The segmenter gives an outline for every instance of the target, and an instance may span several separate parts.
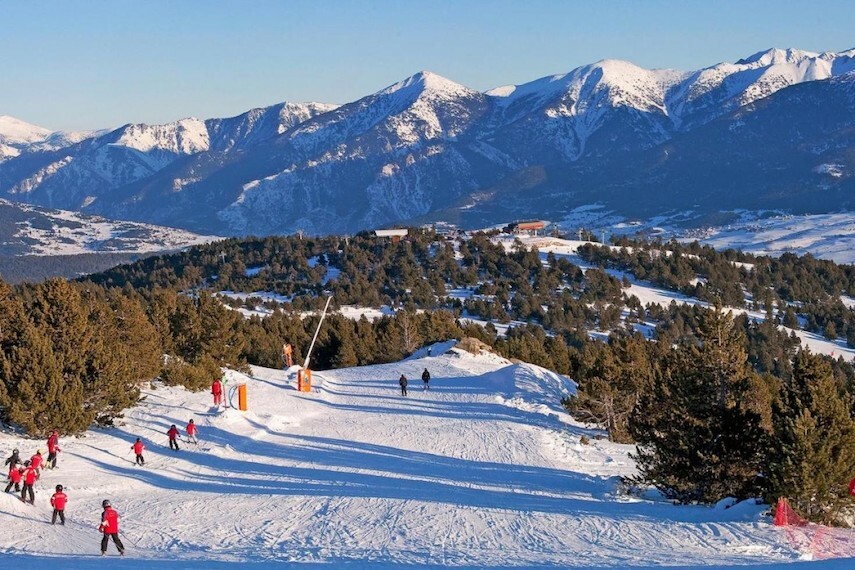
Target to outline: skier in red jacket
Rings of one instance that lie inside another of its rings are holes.
[[[36,474],[37,478],[40,476],[42,467],[44,466],[44,460],[41,448],[31,457],[30,462],[31,466],[36,470]]]
[[[9,482],[4,492],[8,493],[12,488],[14,486],[16,492],[21,492],[22,469],[16,464],[10,468],[8,475]]]
[[[213,395],[214,406],[220,406],[223,400],[222,395],[222,384],[220,380],[216,379],[212,384],[211,392]]]
[[[21,493],[21,500],[27,503],[26,498],[27,494],[29,494],[29,503],[34,505],[34,493],[33,486],[38,477],[37,475],[37,471],[32,465],[29,460],[24,462],[23,481],[23,487]]]
[[[135,457],[136,464],[141,466],[145,464],[145,461],[142,454],[145,447],[143,443],[140,438],[137,438],[135,442],[131,447],[136,455],[136,459]]]
[[[169,440],[169,445],[170,449],[179,450],[179,445],[178,447],[177,439],[179,435],[179,431],[174,423],[167,433]]]
[[[56,468],[57,460],[57,454],[60,450],[58,443],[58,431],[54,430],[49,438],[47,442],[48,454],[46,465],[47,468],[54,469]]]
[[[101,556],[105,555],[107,549],[108,541],[111,537],[120,554],[124,556],[124,547],[118,535],[119,531],[119,514],[111,506],[109,500],[103,500],[102,505],[103,509],[101,521],[99,528],[103,534],[101,542]]]
[[[65,525],[65,518],[64,511],[67,500],[67,496],[63,491],[63,485],[56,485],[56,492],[51,496],[50,501],[51,505],[54,509],[53,511],[51,524],[55,524],[58,516],[62,525]]]
[[[188,442],[192,442],[194,445],[198,445],[198,438],[197,440],[198,429],[193,419],[190,419],[186,429],[187,436]]]

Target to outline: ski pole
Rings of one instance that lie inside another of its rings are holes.
[[[139,548],[136,542],[135,542],[128,537],[127,536],[123,531],[119,531],[121,532],[119,533],[123,539],[128,541],[133,547],[138,549]]]

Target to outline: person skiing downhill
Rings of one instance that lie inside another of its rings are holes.
[[[169,440],[169,445],[170,449],[179,450],[179,445],[178,447],[177,439],[179,435],[179,431],[175,424],[172,424],[170,428],[167,433]]]
[[[10,468],[8,475],[9,482],[6,487],[4,492],[9,493],[14,485],[15,492],[20,494],[21,490],[22,471],[17,464]]]
[[[29,503],[34,505],[34,493],[33,486],[37,478],[37,470],[32,466],[30,460],[24,462],[23,481],[23,486],[21,492],[21,501],[26,502],[26,497],[29,493]]]
[[[403,374],[402,374],[399,379],[399,383],[401,388],[401,392],[402,396],[407,396],[407,387],[408,381],[405,375]]]
[[[423,389],[425,390],[429,390],[429,388],[430,374],[426,367],[422,374],[422,378],[424,385]]]
[[[53,511],[51,524],[55,526],[57,518],[59,518],[62,525],[65,525],[65,518],[64,511],[67,500],[67,496],[63,491],[63,485],[56,485],[55,490],[57,491],[50,497],[50,504],[54,509]]]
[[[136,456],[135,460],[136,464],[141,466],[145,464],[145,461],[142,454],[145,447],[143,443],[140,438],[137,438],[135,442],[130,448],[135,452]]]
[[[54,430],[49,438],[47,442],[48,456],[46,463],[46,468],[55,469],[57,464],[57,454],[60,450],[58,443],[58,431]]]
[[[187,436],[188,442],[192,442],[194,445],[198,445],[198,438],[197,440],[198,429],[193,419],[190,419],[186,429]]]
[[[213,395],[214,406],[220,406],[222,402],[222,384],[220,379],[215,379],[212,385],[211,392]]]
[[[109,501],[105,499],[102,502],[103,511],[101,521],[99,528],[103,534],[101,542],[101,556],[106,554],[109,539],[112,538],[120,554],[124,555],[124,547],[119,537],[119,522],[120,518],[118,512],[113,509]]]

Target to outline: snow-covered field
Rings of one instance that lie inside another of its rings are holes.
[[[112,428],[93,430],[79,438],[63,438],[58,470],[45,472],[37,487],[36,506],[25,505],[12,495],[0,495],[0,547],[2,567],[20,569],[156,568],[197,569],[255,567],[272,562],[331,567],[590,568],[763,565],[767,568],[789,567],[808,556],[834,559],[810,563],[809,568],[851,568],[855,558],[855,536],[848,531],[790,532],[771,526],[763,508],[750,501],[731,507],[672,506],[654,494],[634,498],[621,493],[618,476],[634,472],[627,447],[596,439],[596,432],[574,423],[560,410],[559,398],[574,388],[569,380],[528,364],[515,364],[492,355],[473,355],[444,346],[435,346],[432,357],[417,356],[399,363],[316,373],[313,393],[296,392],[292,371],[254,368],[250,377],[229,371],[228,385],[247,382],[249,412],[212,410],[209,394],[159,386],[145,391],[145,400]],[[120,559],[111,544],[108,563],[100,559],[97,523],[105,497],[120,511],[127,555]],[[167,449],[165,433],[172,423],[183,427],[191,417],[200,427],[200,443],[175,452]],[[49,494],[57,482],[64,485],[69,496],[67,527],[50,526]],[[0,447],[5,455],[15,445],[27,456],[44,443],[1,434]],[[146,467],[134,466],[129,446],[138,435],[148,444]],[[410,378],[410,396],[402,398],[396,380],[402,372]],[[432,372],[431,391],[423,392],[419,375],[425,366]],[[591,437],[590,445],[580,444],[582,434]]]

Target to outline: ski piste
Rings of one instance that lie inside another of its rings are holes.
[[[0,552],[3,562],[16,569],[94,568],[99,554],[101,501],[108,498],[121,516],[121,536],[133,539],[119,568],[226,569],[273,563],[363,568],[438,567],[483,568],[512,567],[539,568],[717,568],[762,565],[764,570],[850,568],[855,551],[851,542],[826,540],[829,550],[797,549],[765,513],[770,507],[746,500],[730,507],[674,506],[653,492],[640,496],[625,495],[617,477],[634,473],[630,447],[594,438],[598,431],[572,421],[561,408],[560,399],[575,388],[570,380],[533,365],[511,362],[491,354],[473,355],[445,344],[434,346],[429,360],[419,355],[398,363],[325,371],[322,389],[308,393],[295,391],[292,374],[282,370],[253,367],[249,376],[228,370],[229,384],[247,383],[249,411],[230,409],[209,415],[210,394],[157,384],[145,390],[145,403],[128,410],[114,427],[93,429],[80,437],[65,437],[63,463],[37,482],[35,507],[0,496]],[[168,450],[164,435],[170,424],[183,425],[193,417],[205,439],[198,449]],[[50,527],[49,490],[59,482],[68,489],[67,519],[83,523]],[[400,398],[397,377],[417,378],[426,366],[431,372],[431,391]],[[137,436],[147,444],[145,468],[121,461]],[[40,443],[0,434],[0,449],[39,447]],[[828,560],[792,566],[809,556]]]

